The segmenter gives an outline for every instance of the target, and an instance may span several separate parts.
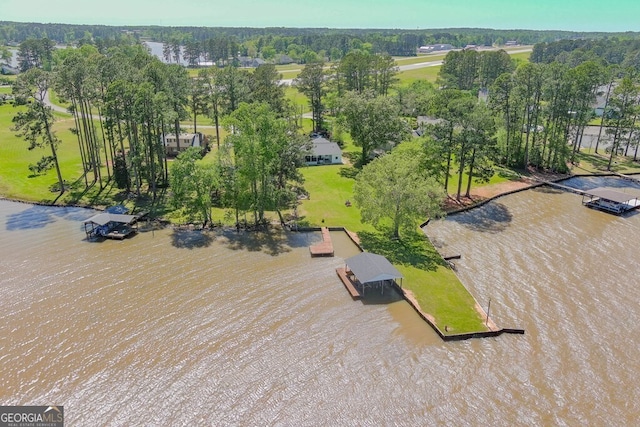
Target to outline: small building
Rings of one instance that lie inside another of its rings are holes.
[[[176,156],[190,147],[199,147],[206,151],[207,145],[207,138],[203,134],[198,132],[199,133],[188,133],[180,134],[177,140],[174,134],[166,134],[162,137],[164,146],[165,146],[167,156]]]
[[[312,144],[310,152],[305,155],[305,163],[308,165],[342,164],[342,153],[340,148],[337,143],[331,141],[323,137],[318,136],[312,139]]]

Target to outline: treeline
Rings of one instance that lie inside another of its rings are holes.
[[[299,62],[313,62],[311,52],[321,58],[339,59],[351,50],[364,48],[373,53],[388,53],[392,55],[415,55],[419,46],[433,44],[449,44],[459,48],[469,45],[501,45],[509,41],[515,41],[521,44],[532,44],[567,39],[598,39],[616,37],[623,39],[633,39],[638,37],[638,33],[583,33],[562,31],[505,30],[459,28],[455,29],[418,30],[388,29],[268,28],[172,27],[148,26],[113,26],[0,22],[0,43],[20,43],[31,38],[47,38],[62,45],[93,43],[101,50],[125,39],[136,41],[143,39],[166,43],[180,44],[193,52],[198,51],[213,61],[217,55],[211,53],[213,44],[221,44],[226,39],[230,45],[230,57],[238,52],[242,55],[270,59],[277,55],[287,55]]]
[[[214,190],[203,190],[215,184],[216,198],[222,206],[235,209],[236,213],[250,211],[255,212],[255,222],[261,222],[265,209],[278,211],[289,206],[296,197],[292,183],[299,179],[296,170],[303,158],[302,152],[306,142],[301,136],[292,109],[287,103],[274,65],[264,65],[252,73],[233,67],[202,69],[197,78],[190,78],[185,68],[176,64],[165,64],[138,45],[113,48],[103,55],[93,46],[86,45],[78,49],[73,48],[57,50],[54,55],[52,72],[35,67],[19,75],[14,87],[17,104],[24,106],[14,118],[14,128],[29,144],[30,149],[41,147],[51,151],[36,164],[30,166],[33,173],[41,173],[51,168],[57,171],[61,193],[65,191],[65,184],[56,153],[60,142],[52,128],[55,118],[47,102],[47,92],[54,88],[61,99],[69,103],[74,119],[73,129],[83,167],[85,187],[97,185],[102,189],[111,179],[121,188],[138,196],[148,192],[154,199],[159,189],[169,186],[170,175],[165,142],[168,135],[179,135],[183,130],[179,122],[193,117],[194,133],[197,129],[196,115],[208,115],[217,126],[223,120],[233,131],[233,136],[219,147],[215,173],[202,170],[194,164],[182,171],[175,169],[185,182],[172,188],[176,200],[196,196],[196,191],[207,193],[210,206]],[[211,220],[206,214],[201,220]]]
[[[427,113],[439,120],[427,126],[429,135],[436,141],[436,152],[444,156],[439,164],[451,165],[452,155],[459,167],[459,173],[467,164],[467,173],[471,174],[479,159],[489,166],[493,163],[520,168],[532,166],[539,169],[566,172],[570,163],[576,161],[586,127],[596,118],[596,105],[602,117],[598,121],[600,128],[595,153],[603,143],[607,148],[610,168],[615,154],[638,156],[638,115],[640,111],[640,69],[623,60],[619,64],[606,62],[607,47],[617,51],[618,43],[600,43],[600,56],[583,54],[577,50],[567,51],[549,62],[535,63],[523,63],[515,69],[504,54],[487,52],[480,53],[470,50],[448,53],[439,74],[440,90],[426,109]],[[636,58],[639,50],[627,50],[627,58]],[[559,42],[558,50],[567,46],[568,42]],[[463,137],[467,129],[473,130],[467,139]],[[494,120],[489,120],[484,116],[490,111]],[[484,101],[476,99],[478,92]],[[557,47],[546,45],[551,51]],[[603,105],[597,105],[598,98]]]
[[[612,37],[605,39],[598,39],[586,40],[582,39],[572,40],[563,40],[550,43],[539,43],[534,46],[532,53],[530,57],[530,61],[536,63],[545,63],[558,62],[576,65],[589,60],[599,61],[611,65],[615,64],[625,67],[633,67],[640,70],[640,39],[631,38],[633,39],[623,38]]]

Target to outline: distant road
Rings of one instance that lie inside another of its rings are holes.
[[[405,65],[401,65],[397,67],[399,72],[412,70],[431,67],[438,66],[442,65],[443,60],[437,60],[433,61],[428,61],[417,63]],[[508,55],[531,52],[532,48],[530,47],[520,49],[507,51]],[[288,86],[292,84],[293,79],[282,79],[281,83]],[[289,72],[302,71],[300,70],[286,70]]]

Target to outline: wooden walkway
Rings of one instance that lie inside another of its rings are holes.
[[[333,257],[334,255],[334,251],[329,230],[327,227],[322,227],[321,230],[323,242],[313,245],[309,247],[310,251],[312,257],[326,256]]]
[[[588,193],[582,190],[566,186],[552,181],[538,180],[538,182],[540,182],[554,188],[573,193],[584,196],[584,195]]]
[[[360,299],[362,296],[358,290],[357,290],[352,281],[348,276],[346,272],[345,268],[341,267],[336,269],[336,272],[340,278],[345,287],[350,294],[353,299]]]
[[[622,174],[620,173],[614,172],[615,175],[625,180],[631,181],[636,183],[640,183],[640,179],[627,175]]]

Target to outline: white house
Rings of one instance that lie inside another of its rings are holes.
[[[305,164],[310,165],[342,164],[342,155],[341,150],[337,143],[329,141],[329,140],[323,137],[317,137],[311,140],[312,144],[311,151],[305,157]]]
[[[178,141],[175,136],[175,134],[169,134],[163,135],[163,142],[168,156],[176,156],[190,147],[200,147],[204,149],[206,148],[206,138],[203,134],[198,132],[199,133],[189,133],[179,134],[179,150],[178,147]]]

